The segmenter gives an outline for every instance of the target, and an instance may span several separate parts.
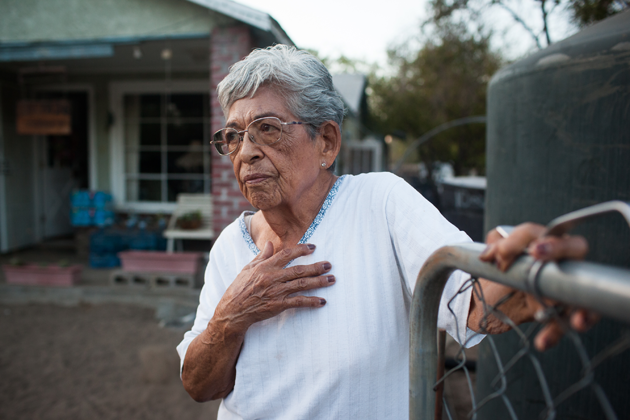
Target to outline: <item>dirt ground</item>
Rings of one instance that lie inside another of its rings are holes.
[[[181,339],[184,331],[159,327],[152,310],[126,305],[113,304],[66,307],[51,305],[0,305],[0,419],[216,419],[218,402],[200,404],[193,401],[184,390],[179,379],[179,361],[175,348]]]
[[[215,420],[219,402],[200,404],[193,401],[184,390],[179,379],[179,360],[175,348],[182,338],[184,330],[159,327],[153,310],[123,304],[83,305],[71,307],[44,304],[14,305],[0,304],[0,419],[156,419],[196,419]],[[458,372],[446,381],[445,396],[455,418],[465,418],[470,406],[470,393],[463,372]],[[450,339],[447,348],[447,357],[456,357],[458,345]],[[476,349],[469,349],[469,357],[476,359]]]

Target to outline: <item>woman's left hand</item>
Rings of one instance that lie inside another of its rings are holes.
[[[541,261],[556,261],[566,259],[583,259],[588,251],[588,243],[583,237],[565,235],[561,237],[543,236],[546,230],[544,226],[531,223],[518,225],[506,239],[495,229],[489,232],[486,238],[487,247],[480,257],[482,261],[495,263],[500,270],[506,271],[518,256],[526,252],[534,258]],[[490,305],[498,301],[508,293],[514,292],[514,296],[498,308],[517,324],[533,321],[537,312],[545,307],[537,298],[522,291],[515,291],[505,286],[484,279],[480,279],[486,303]],[[552,319],[543,327],[534,340],[535,347],[541,351],[548,349],[556,345],[564,333],[563,328],[557,320]],[[570,311],[570,325],[577,331],[585,331],[593,325],[598,320],[597,316],[585,310],[577,309]],[[476,295],[472,301],[468,325],[475,330],[484,317],[483,302],[478,302]],[[510,328],[494,317],[488,317],[486,330],[491,333],[500,333],[506,331]],[[546,299],[543,304],[551,306],[555,303]]]

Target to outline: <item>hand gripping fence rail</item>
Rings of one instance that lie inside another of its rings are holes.
[[[512,419],[518,418],[505,392],[507,385],[506,374],[519,359],[529,358],[538,378],[546,409],[539,416],[544,419],[554,419],[557,407],[578,391],[590,387],[594,393],[607,420],[618,418],[605,393],[594,378],[593,370],[605,360],[630,348],[630,335],[626,331],[617,341],[589,359],[577,333],[570,330],[561,305],[546,306],[542,298],[552,299],[565,305],[589,309],[601,315],[630,325],[630,270],[586,262],[568,261],[557,263],[540,263],[525,254],[519,257],[507,271],[503,272],[493,265],[479,260],[479,256],[485,248],[484,244],[468,243],[441,247],[427,260],[421,269],[414,291],[410,319],[410,420],[442,419],[442,409],[450,420],[454,417],[442,400],[442,389],[445,379],[458,369],[465,372],[467,385],[472,401],[470,409],[465,418],[476,419],[478,411],[493,398],[501,400]],[[457,269],[469,273],[472,278],[462,285],[458,294],[471,289],[484,305],[485,318],[491,314],[514,329],[521,339],[524,346],[508,361],[500,361],[493,341],[488,338],[499,368],[499,374],[492,383],[497,391],[476,402],[466,359],[466,354],[461,345],[456,366],[444,375],[444,332],[440,332],[440,351],[438,345],[437,317],[442,290],[452,272]],[[566,336],[574,343],[582,365],[582,372],[579,380],[557,395],[552,395],[538,359],[530,348],[535,326],[522,331],[500,311],[500,305],[510,298],[510,294],[490,308],[483,299],[483,292],[478,281],[479,277],[534,295],[545,308],[535,315],[540,322],[554,318],[566,328]],[[617,201],[597,205],[562,216],[551,222],[547,230],[547,235],[560,235],[587,218],[610,212],[620,212],[630,225],[630,205]],[[496,229],[505,237],[511,228],[504,225]]]

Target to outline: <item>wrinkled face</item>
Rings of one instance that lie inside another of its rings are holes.
[[[244,138],[238,150],[229,156],[232,161],[235,175],[242,193],[254,207],[263,210],[285,205],[295,205],[303,194],[314,184],[321,171],[321,152],[322,142],[318,134],[314,139],[309,138],[304,125],[284,125],[281,140],[270,146],[256,144],[249,140],[248,133],[244,134]],[[244,131],[253,120],[263,117],[277,117],[283,122],[299,121],[296,117],[288,111],[283,98],[268,87],[261,87],[253,98],[247,97],[234,102],[227,115],[226,126]]]

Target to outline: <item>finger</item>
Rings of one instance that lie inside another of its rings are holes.
[[[571,316],[570,322],[572,328],[579,332],[584,332],[588,330],[599,321],[600,317],[599,315],[589,311],[585,310],[576,310]]]
[[[564,334],[564,330],[562,326],[556,321],[552,320],[538,333],[534,341],[535,348],[539,351],[544,351],[549,349],[555,346],[560,340]]]
[[[480,255],[479,259],[483,261],[489,262],[493,262],[495,260],[496,248],[496,243],[504,237],[498,232],[496,228],[490,231],[486,236],[486,244],[489,244],[484,251]]]
[[[285,267],[288,263],[297,258],[306,255],[312,254],[315,249],[315,244],[301,244],[294,247],[288,248],[283,249],[275,254],[270,260],[271,263],[279,267]]]
[[[513,262],[516,258],[524,252],[527,247],[532,241],[540,236],[545,232],[545,228],[543,226],[531,223],[527,223],[517,226],[508,238],[496,242],[495,260],[500,270],[505,271]]]
[[[488,245],[484,251],[480,254],[479,259],[486,262],[492,262],[495,260],[496,250],[496,243],[493,243]]]
[[[258,254],[249,264],[251,267],[255,266],[268,259],[272,257],[274,252],[274,248],[272,242],[268,241],[265,245],[262,251],[258,253]]]
[[[503,239],[503,236],[498,232],[496,228],[493,229],[487,233],[485,242],[488,244],[491,244],[496,242],[501,239]]]
[[[546,261],[566,259],[583,259],[588,252],[588,242],[581,236],[570,236],[566,235],[562,237],[546,237],[535,240],[530,246],[528,250],[529,254],[539,260]]]
[[[336,280],[332,274],[327,276],[305,277],[290,281],[286,283],[286,289],[289,295],[291,294],[308,290],[330,286],[334,284]]]
[[[313,277],[321,275],[329,271],[332,267],[330,263],[325,261],[313,264],[307,265],[298,265],[291,267],[282,270],[277,278],[277,281],[283,282],[294,281],[292,280],[308,277]]]
[[[293,297],[289,297],[285,298],[284,302],[286,309],[291,308],[311,307],[315,308],[324,306],[326,304],[326,300],[322,298],[316,297],[298,296]]]

